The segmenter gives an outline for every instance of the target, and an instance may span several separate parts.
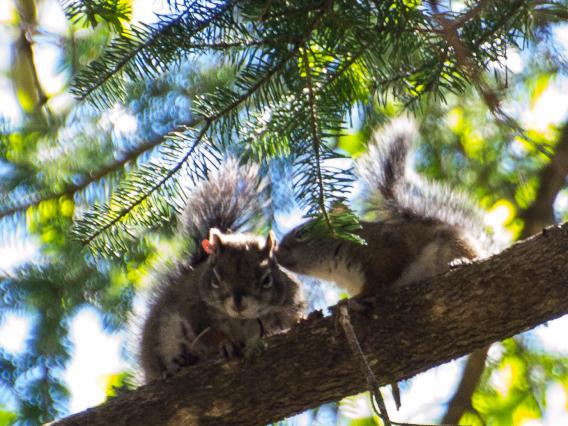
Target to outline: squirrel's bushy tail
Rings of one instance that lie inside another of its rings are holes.
[[[182,229],[196,244],[198,253],[195,254],[193,263],[198,262],[202,257],[199,252],[201,248],[200,241],[209,237],[210,228],[216,228],[225,233],[233,231],[246,231],[259,222],[262,211],[267,205],[265,194],[266,182],[261,176],[259,166],[252,164],[240,165],[236,159],[230,158],[221,163],[217,170],[209,173],[208,178],[197,185],[190,194],[180,221]]]
[[[456,226],[471,234],[479,241],[487,239],[483,221],[483,213],[467,196],[444,185],[421,178],[407,168],[409,153],[417,133],[414,123],[404,117],[394,120],[388,125],[376,132],[366,154],[362,155],[357,161],[356,167],[357,173],[367,188],[372,208],[381,214],[383,219],[414,221],[432,221]]]
[[[356,170],[358,175],[366,185],[373,198],[379,197],[381,201],[372,201],[376,204],[390,216],[392,214],[398,217],[402,215],[411,214],[411,211],[405,213],[406,207],[400,196],[409,185],[406,169],[408,154],[411,145],[416,135],[415,127],[408,119],[400,118],[393,120],[390,124],[375,132],[372,140],[368,147],[368,152],[357,159]]]

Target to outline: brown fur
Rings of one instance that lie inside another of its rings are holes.
[[[277,252],[277,258],[283,266],[295,272],[332,280],[354,295],[374,294],[386,286],[403,285],[447,271],[456,259],[473,259],[484,254],[485,235],[481,212],[464,196],[444,186],[421,180],[417,177],[411,179],[406,174],[406,161],[415,132],[410,122],[401,121],[394,123],[376,136],[367,153],[359,158],[356,165],[357,172],[372,202],[368,209],[382,220],[375,222],[361,222],[362,229],[358,233],[366,242],[366,246],[329,237],[309,237],[305,231],[311,224],[299,226],[284,237]]]
[[[298,228],[292,231],[284,237],[277,251],[277,258],[283,266],[295,272],[327,279],[332,276],[340,287],[350,290],[352,296],[374,294],[382,288],[392,285],[408,283],[405,274],[413,263],[419,260],[425,249],[430,245],[437,257],[432,259],[424,258],[424,265],[419,265],[415,274],[422,274],[422,278],[443,272],[449,269],[449,264],[453,259],[461,258],[474,259],[478,254],[476,248],[458,230],[443,224],[430,221],[361,222],[362,229],[358,233],[368,244],[363,245],[327,237],[304,240],[296,238]],[[345,274],[340,273],[345,270]]]

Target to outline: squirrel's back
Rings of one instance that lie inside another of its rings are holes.
[[[483,213],[471,200],[467,195],[447,185],[432,181],[419,176],[408,167],[409,158],[417,132],[413,122],[405,118],[398,118],[383,128],[375,132],[367,153],[361,156],[356,163],[356,173],[364,184],[368,195],[367,210],[376,212],[381,220],[409,221],[422,221],[448,225],[461,232],[470,240],[478,255],[484,255],[490,248],[491,243],[485,230]]]

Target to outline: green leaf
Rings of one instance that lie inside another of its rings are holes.
[[[0,426],[9,426],[15,423],[17,417],[16,413],[11,412],[3,410],[0,410]]]

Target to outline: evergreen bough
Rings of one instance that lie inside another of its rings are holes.
[[[154,226],[164,220],[164,206],[183,201],[181,171],[188,171],[192,180],[204,175],[209,167],[215,167],[221,151],[227,146],[235,144],[254,158],[265,161],[275,156],[288,155],[295,160],[294,186],[297,197],[309,217],[318,218],[328,231],[344,238],[352,238],[357,221],[349,210],[331,213],[331,207],[344,201],[352,181],[351,171],[334,166],[341,155],[334,147],[339,137],[344,134],[352,110],[374,98],[381,102],[395,100],[410,108],[416,108],[423,97],[443,98],[450,93],[462,93],[477,80],[478,73],[504,61],[508,48],[521,46],[530,37],[539,14],[559,4],[517,0],[468,2],[463,10],[455,12],[435,3],[410,0],[371,1],[329,0],[293,2],[292,1],[170,1],[171,14],[159,16],[155,25],[137,24],[120,32],[105,50],[103,55],[76,76],[72,92],[101,109],[126,99],[129,87],[138,80],[155,78],[185,61],[205,55],[236,70],[234,81],[196,99],[192,106],[192,123],[163,138],[162,156],[130,174],[105,204],[94,207],[77,225],[76,234],[96,251],[120,252],[135,226]],[[89,17],[89,2],[75,2],[67,11],[77,19],[82,12]],[[458,52],[448,27],[466,51]],[[467,67],[463,63],[464,52],[468,57]]]

